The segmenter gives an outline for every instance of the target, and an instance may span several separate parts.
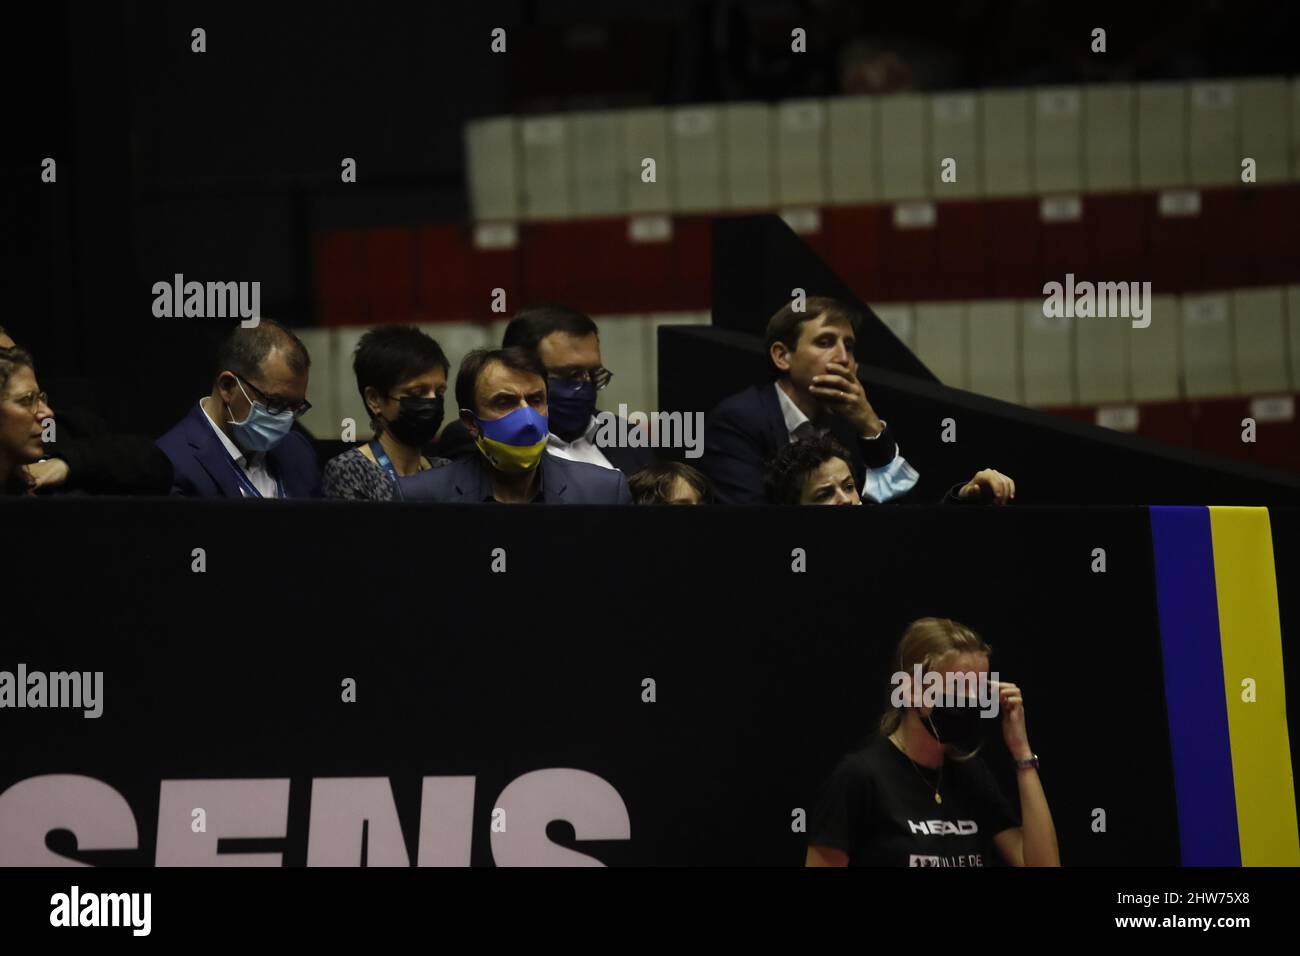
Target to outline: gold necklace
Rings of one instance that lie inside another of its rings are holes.
[[[942,764],[938,769],[936,782],[932,785],[921,772],[917,764],[912,759],[901,742],[891,735],[890,739],[904,755],[918,775],[928,787],[933,786],[934,792],[934,799],[936,804],[942,804],[942,799],[938,789],[941,782]]]

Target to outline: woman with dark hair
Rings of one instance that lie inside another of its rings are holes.
[[[37,382],[32,358],[24,349],[16,348],[0,348],[0,495],[31,495],[35,493],[35,484],[26,467],[46,457],[43,442],[43,422],[54,414]]]
[[[1039,760],[1028,742],[1022,692],[1015,684],[999,681],[988,671],[991,648],[970,628],[947,618],[924,618],[910,624],[895,653],[890,706],[867,745],[840,761],[809,821],[807,866],[985,866],[994,852],[1010,866],[1060,866],[1059,852],[1052,818],[1037,770]],[[993,776],[979,756],[984,718],[999,717],[1003,740],[1016,764],[1022,821],[1018,821]]]
[[[764,475],[764,489],[769,503],[793,505],[861,505],[865,503],[858,489],[849,452],[832,435],[815,435],[795,441],[784,447],[767,462]],[[982,501],[995,501],[1000,504],[1015,498],[1015,484],[1010,478],[991,468],[976,473],[968,483],[953,485],[940,504],[970,504]]]
[[[858,491],[849,453],[838,441],[829,435],[810,437],[787,445],[767,465],[764,477],[764,487],[769,502],[776,504],[801,505],[862,505],[863,501]]]
[[[343,453],[327,463],[322,479],[325,497],[370,500],[394,500],[400,497],[397,478],[449,464],[449,459],[430,457],[424,450],[435,438],[442,423],[449,365],[444,353],[435,340],[413,326],[386,326],[367,331],[357,346],[353,362],[359,391],[369,413],[374,436],[368,443]]]

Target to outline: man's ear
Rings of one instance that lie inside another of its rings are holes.
[[[777,341],[770,346],[769,353],[771,360],[776,368],[783,372],[788,372],[790,368],[790,361],[791,351],[783,342]]]
[[[465,427],[471,438],[476,439],[479,437],[481,430],[475,420],[474,414],[464,408],[459,411],[460,420]]]
[[[239,394],[239,388],[234,373],[227,370],[222,372],[217,376],[216,383],[217,388],[223,399],[228,405],[234,396]]]
[[[373,386],[366,386],[363,392],[364,401],[368,412],[372,418],[378,417],[377,407],[382,404],[383,401],[378,392]]]

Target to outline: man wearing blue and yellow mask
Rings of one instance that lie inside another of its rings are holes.
[[[533,352],[518,348],[473,351],[461,363],[454,390],[462,421],[480,453],[447,466],[399,479],[404,499],[462,503],[633,504],[625,477],[618,471],[545,454],[548,437],[547,373]]]

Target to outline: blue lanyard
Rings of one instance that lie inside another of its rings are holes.
[[[246,497],[259,499],[264,497],[244,472],[232,458],[227,458],[238,482]],[[277,475],[276,482],[279,497],[283,499],[287,497],[281,478]]]
[[[396,495],[399,500],[404,500],[398,475],[394,465],[377,437],[369,441],[369,447],[378,465],[385,473],[394,485]]]

